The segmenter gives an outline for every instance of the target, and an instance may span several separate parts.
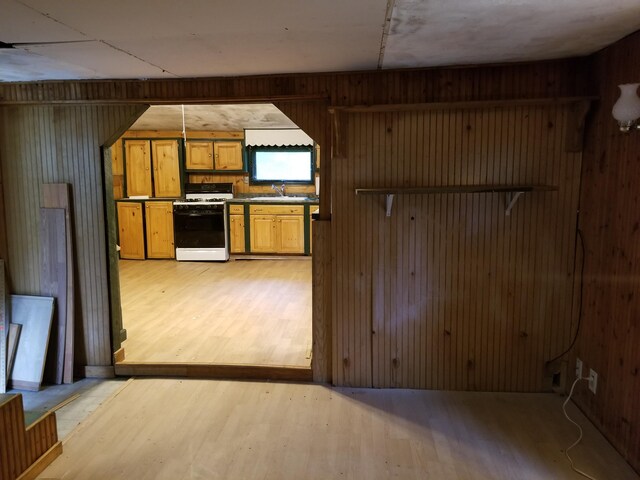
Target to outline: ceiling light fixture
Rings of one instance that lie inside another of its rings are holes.
[[[620,92],[620,96],[614,105],[612,111],[612,116],[618,121],[621,132],[628,132],[632,129],[640,129],[640,122],[637,121],[640,117],[640,98],[638,97],[637,90],[640,83],[634,83],[630,84],[623,84],[619,85]]]

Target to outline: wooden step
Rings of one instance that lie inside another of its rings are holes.
[[[122,361],[115,364],[116,375],[125,376],[183,377],[198,378],[253,380],[272,380],[285,381],[312,382],[312,372],[311,367],[256,365],[230,364],[177,363],[155,363]]]

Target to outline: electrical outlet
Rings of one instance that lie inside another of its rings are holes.
[[[595,394],[597,389],[597,385],[598,377],[597,373],[592,369],[590,369],[589,374],[589,380],[588,382],[589,386],[589,390],[590,390]]]
[[[576,378],[582,378],[583,364],[583,363],[580,358],[576,358],[576,369],[575,374]]]

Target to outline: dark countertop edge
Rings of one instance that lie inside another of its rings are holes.
[[[285,205],[302,205],[307,204],[314,205],[318,205],[320,201],[319,199],[308,199],[296,201],[266,200],[256,200],[250,197],[246,198],[235,198],[226,200],[226,204],[244,204],[251,203],[262,204]],[[181,199],[179,198],[164,198],[152,197],[147,199],[137,199],[127,198],[115,199],[115,202],[141,202],[168,201],[173,202]]]
[[[261,204],[284,205],[302,205],[306,204],[315,205],[319,204],[319,199],[307,199],[298,201],[264,200],[257,200],[250,198],[234,198],[226,201],[227,204],[245,204],[250,203]]]

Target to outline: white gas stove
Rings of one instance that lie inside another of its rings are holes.
[[[225,201],[233,198],[233,183],[220,183],[216,184],[185,184],[185,199],[175,201],[173,204],[176,257],[177,261],[226,261],[229,257],[227,241],[226,207]]]

